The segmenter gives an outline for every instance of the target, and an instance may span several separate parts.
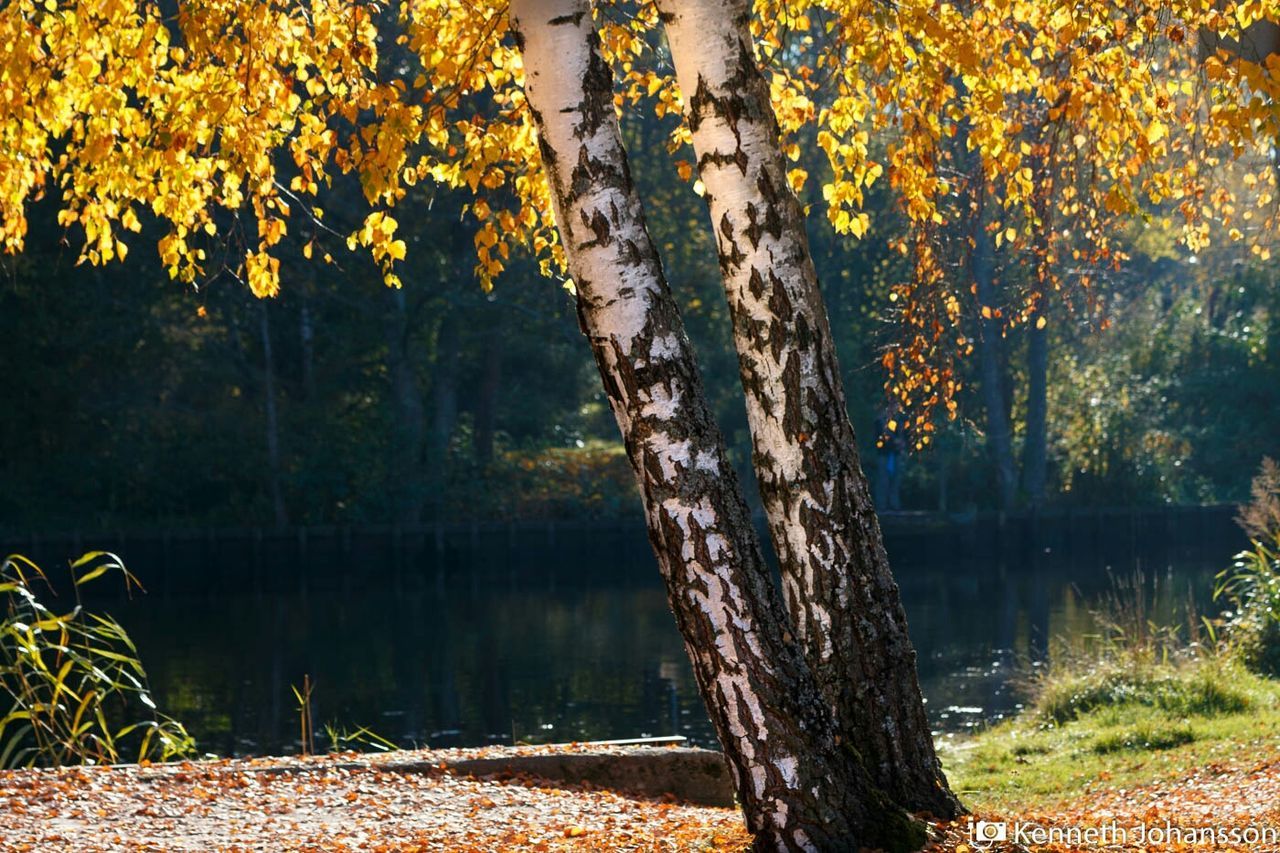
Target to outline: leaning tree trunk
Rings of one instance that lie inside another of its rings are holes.
[[[791,618],[824,695],[834,709],[844,743],[861,753],[879,786],[902,806],[951,818],[962,809],[946,784],[934,746],[918,683],[916,660],[849,418],[829,323],[806,235],[803,211],[788,182],[768,85],[753,57],[748,4],[740,0],[658,0],[677,76],[686,99],[687,118],[717,241],[754,448],[754,464],[782,572],[784,591]]]
[[[799,650],[786,634],[781,599],[772,584],[718,428],[706,402],[691,348],[644,222],[642,208],[630,176],[614,109],[611,71],[601,58],[588,0],[514,0],[510,10],[526,73],[526,92],[554,202],[562,242],[576,287],[580,322],[588,337],[641,491],[650,539],[666,583],[669,603],[691,659],[699,688],[728,760],[749,826],[761,850],[840,850],[921,840],[899,810],[885,803],[859,763],[839,759],[834,724]]]

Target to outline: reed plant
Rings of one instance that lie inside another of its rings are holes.
[[[0,713],[0,768],[163,761],[194,755],[195,743],[182,724],[157,710],[138,651],[125,629],[109,615],[89,611],[82,605],[80,592],[85,585],[113,577],[122,581],[128,593],[142,588],[116,555],[94,550],[69,565],[74,602],[65,612],[47,603],[57,596],[45,573],[29,559],[13,554],[0,563]]]

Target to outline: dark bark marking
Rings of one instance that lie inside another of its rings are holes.
[[[800,402],[801,398],[801,381],[800,358],[797,352],[793,351],[787,356],[783,372],[783,385],[785,392],[783,403],[784,411],[782,424],[785,433],[789,438],[793,439],[804,431],[804,425]]]
[[[733,229],[731,220],[727,212],[721,218],[719,229],[721,233],[726,240],[732,241],[733,237]]]
[[[770,277],[771,289],[769,303],[770,310],[784,323],[788,322],[792,319],[794,312],[792,303],[785,286],[771,268],[768,272]],[[753,275],[758,275],[757,271],[753,269]],[[800,321],[804,322],[803,315]]]
[[[719,264],[722,274],[726,275],[740,267],[746,259],[746,255],[740,248],[735,241],[729,240],[720,244],[719,259]]]
[[[758,249],[763,230],[759,217],[759,210],[753,203],[749,202],[746,206],[746,213],[749,225],[743,231],[751,243],[753,250]]]
[[[559,16],[549,19],[548,26],[558,26],[567,25],[578,26],[581,22],[585,14],[585,10],[568,15]]]
[[[586,211],[582,213],[583,224],[595,235],[595,239],[579,244],[578,249],[581,250],[597,246],[602,247],[610,244],[611,227],[609,220],[598,207],[592,213],[588,221]]]

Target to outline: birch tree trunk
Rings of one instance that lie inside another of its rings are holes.
[[[843,742],[860,752],[876,783],[901,806],[951,818],[961,810],[941,772],[919,688],[915,657],[848,415],[839,367],[799,203],[789,187],[768,85],[753,57],[748,4],[739,0],[659,0],[715,233],[731,317],[754,449],[753,461],[780,564],[787,608],[822,692],[835,713]]]
[[[906,849],[923,841],[918,828],[879,795],[859,763],[840,759],[834,723],[798,648],[786,633],[781,599],[772,584],[718,428],[707,405],[690,345],[646,227],[639,198],[632,183],[614,109],[611,72],[600,56],[588,0],[515,0],[511,6],[512,25],[523,54],[527,95],[555,205],[557,224],[576,286],[580,323],[590,343],[643,497],[649,537],[667,586],[668,600],[692,662],[699,688],[728,760],[749,827],[760,850],[853,850],[862,845]]]

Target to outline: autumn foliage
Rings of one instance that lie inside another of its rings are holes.
[[[1119,223],[1136,216],[1168,220],[1193,252],[1219,235],[1268,257],[1276,179],[1267,159],[1277,130],[1275,57],[1248,49],[1263,19],[1280,17],[1274,3],[1193,0],[1051,4],[1019,0],[874,2],[870,0],[757,0],[754,26],[760,60],[766,65],[788,156],[797,161],[802,143],[825,151],[829,172],[820,176],[792,170],[793,187],[819,180],[831,225],[854,240],[869,233],[864,193],[877,180],[888,179],[913,231],[897,245],[915,269],[891,296],[903,331],[883,359],[890,389],[920,415],[920,442],[929,441],[931,409],[953,410],[958,379],[951,363],[972,348],[961,321],[972,314],[1013,324],[1045,321],[1036,306],[1055,297],[1096,317],[1090,284],[1125,260],[1115,237]],[[407,250],[392,210],[424,181],[469,195],[465,216],[475,219],[476,273],[487,288],[516,250],[532,253],[548,273],[563,269],[541,158],[524,93],[521,60],[502,5],[451,0],[266,2],[233,0],[179,3],[176,17],[148,0],[15,0],[0,11],[0,235],[6,252],[21,251],[31,203],[52,195],[81,260],[96,264],[125,259],[135,236],[153,222],[157,248],[172,278],[196,284],[223,273],[239,277],[260,297],[277,293],[286,249],[329,260],[341,245],[370,252],[392,286]],[[602,47],[618,78],[618,108],[679,112],[682,100],[659,40],[653,4],[606,2],[595,7]],[[963,267],[965,226],[984,197],[982,223],[1006,257],[1036,269],[1035,285],[1002,294],[1000,304],[980,304]],[[357,180],[368,210],[359,227],[339,234],[323,218],[338,183]],[[691,180],[686,127],[669,141],[680,175]]]

